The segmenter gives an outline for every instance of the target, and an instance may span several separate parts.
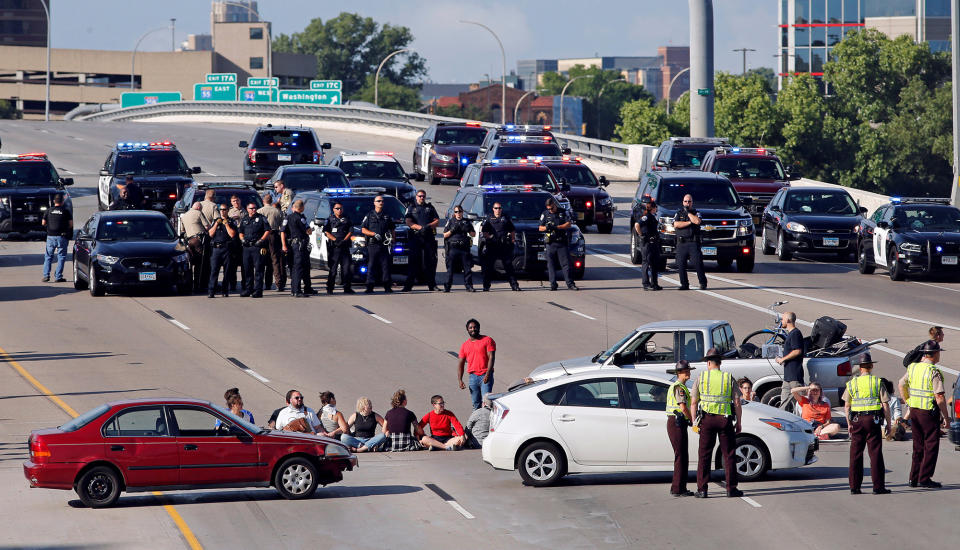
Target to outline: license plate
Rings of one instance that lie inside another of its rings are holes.
[[[823,240],[823,245],[826,246],[839,246],[839,238],[835,237],[825,237]]]
[[[717,254],[717,247],[701,247],[701,251],[703,256],[716,256]]]
[[[958,263],[958,257],[956,256],[943,256],[942,259],[942,264],[945,265],[957,265]]]
[[[538,261],[544,261],[546,260],[546,256],[545,252],[539,252],[538,251],[537,256]]]
[[[157,277],[156,272],[139,272],[139,281],[156,281]]]
[[[408,256],[393,256],[393,263],[396,264],[400,265],[404,265],[408,264]]]
[[[40,220],[39,216],[35,215],[28,215],[24,216],[24,221],[27,222],[35,222]]]
[[[277,156],[277,160],[280,161],[291,161],[292,159],[291,154],[278,154]]]
[[[585,213],[583,212],[577,212],[577,219],[580,220],[584,220],[585,218]]]

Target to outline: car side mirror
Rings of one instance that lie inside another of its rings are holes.
[[[604,187],[609,185],[609,182],[606,176],[600,175],[602,176],[599,176],[598,180],[601,186],[605,186]]]
[[[796,181],[802,179],[802,175],[799,173],[790,173],[788,176],[788,180],[792,181]]]
[[[888,222],[886,221],[881,221],[877,222],[877,227],[881,229],[888,229],[890,226]]]
[[[860,214],[865,215],[868,213],[868,209],[866,207],[862,207],[862,206],[858,208]]]
[[[569,184],[564,181],[563,181],[559,183],[559,190],[562,192],[568,192],[572,189],[571,188],[570,184]]]
[[[197,166],[190,168],[191,173],[196,174],[198,174],[202,172],[201,167]]]
[[[611,358],[611,364],[618,366],[622,365],[624,363],[624,359],[623,355],[619,352],[615,352]]]
[[[107,170],[100,170],[99,175],[102,176],[109,176],[111,175],[109,171]]]
[[[465,214],[464,212],[464,218],[471,221],[475,221],[479,220],[479,216],[475,213],[470,212],[466,212]]]
[[[249,144],[247,141],[243,140],[240,140],[238,146],[241,148],[246,148],[250,145]]]
[[[432,140],[428,139],[423,139],[421,142],[422,145],[430,145],[433,143]]]
[[[665,167],[667,166],[667,162],[663,160],[657,160],[656,162],[656,166]]]
[[[321,149],[327,150],[325,149],[331,149],[332,147],[331,143],[327,142],[323,142],[325,143],[321,144]]]
[[[488,148],[486,147],[480,147],[479,149],[479,153],[482,154],[487,152]]]
[[[770,205],[769,210],[775,212],[780,212],[781,208],[777,205]]]
[[[72,178],[60,178],[60,184],[64,186],[69,186],[74,184],[74,179]]]
[[[424,181],[424,174],[417,173],[415,172],[410,172],[412,173],[407,173],[406,175],[408,179],[412,179],[416,181]]]
[[[572,152],[571,148],[567,147],[563,147],[561,151],[563,155],[568,155],[572,154]]]

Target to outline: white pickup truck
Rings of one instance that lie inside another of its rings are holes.
[[[775,360],[777,353],[771,348],[761,357],[742,357],[730,323],[720,320],[675,320],[651,323],[641,326],[627,335],[609,349],[595,355],[548,363],[537,367],[529,376],[534,379],[547,379],[560,375],[598,368],[640,369],[660,372],[673,367],[678,360],[685,359],[702,372],[707,366],[702,360],[706,350],[714,346],[725,356],[721,368],[737,378],[746,376],[753,382],[756,395],[765,404],[778,405],[783,374],[783,369]],[[866,342],[848,336],[840,345],[830,349],[807,354],[803,361],[806,384],[815,381],[823,385],[824,393],[835,407],[841,404],[840,398],[853,370],[852,361],[873,344],[887,341],[883,339]]]

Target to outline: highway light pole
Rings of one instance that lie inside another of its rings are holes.
[[[514,115],[513,120],[514,124],[519,124],[518,117],[519,108],[521,103],[528,95],[535,94],[538,90],[534,89],[526,92],[518,99],[515,105]]]
[[[566,83],[562,89],[560,99],[560,132],[565,133],[564,118],[564,99],[565,93],[568,87],[574,82],[581,79],[586,78],[592,78],[596,76],[592,74],[585,74],[587,75],[582,75],[572,78]]]
[[[501,50],[502,58],[502,75],[501,84],[502,90],[501,109],[501,125],[505,124],[505,105],[506,101],[505,84],[506,64],[505,51],[502,42],[495,32],[487,26],[481,23],[473,21],[459,20],[460,23],[476,25],[486,29],[496,40]]]
[[[745,75],[746,71],[746,56],[747,52],[753,52],[757,50],[744,47],[742,48],[734,49],[733,52],[742,52],[743,56],[742,75]]]
[[[666,113],[669,117],[670,111],[670,107],[671,95],[672,87],[677,79],[683,74],[688,72],[691,68],[687,67],[678,72],[671,80],[668,86],[666,97]]]
[[[135,57],[137,50],[143,39],[153,33],[169,29],[169,26],[162,26],[148,31],[139,37],[132,52],[131,57],[130,91],[133,91],[135,87]]]
[[[379,107],[378,100],[378,85],[379,75],[383,67],[388,60],[395,55],[406,52],[412,51],[412,49],[406,48],[394,51],[386,56],[380,63],[376,72],[375,79],[375,87],[374,104]]]
[[[951,204],[957,206],[960,202],[960,91],[958,87],[960,83],[960,59],[958,55],[958,48],[960,48],[960,40],[958,36],[960,32],[960,0],[951,0],[951,34],[952,56],[952,100],[953,122],[953,176],[951,184]]]
[[[45,107],[45,121],[49,121],[50,93],[50,78],[51,56],[51,27],[50,14],[48,4],[48,0],[41,0],[41,3],[44,9],[47,21],[47,31],[46,60]]]
[[[690,26],[690,137],[714,137],[714,25],[712,0],[689,0]]]

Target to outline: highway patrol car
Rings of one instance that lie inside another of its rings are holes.
[[[194,183],[193,175],[201,172],[200,166],[189,167],[174,143],[170,141],[155,141],[153,142],[118,142],[111,150],[100,172],[98,187],[98,202],[99,210],[107,210],[112,202],[118,196],[117,185],[124,184],[127,175],[132,176],[134,181],[140,188],[146,200],[146,208],[164,212],[168,217],[172,215],[174,206],[181,197],[185,189]]]

